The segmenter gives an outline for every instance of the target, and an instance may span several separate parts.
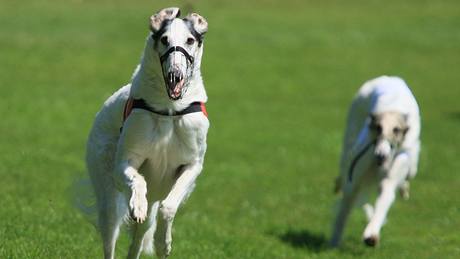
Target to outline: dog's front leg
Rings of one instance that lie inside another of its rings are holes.
[[[116,175],[118,179],[118,183],[119,189],[125,193],[129,202],[129,210],[131,218],[138,223],[142,223],[146,219],[147,215],[148,207],[148,202],[146,197],[147,191],[147,185],[145,180],[143,176],[139,174],[138,169],[144,160],[138,157],[134,158],[126,159],[121,159],[119,166],[118,166]]]
[[[197,163],[183,167],[181,174],[176,181],[166,198],[160,203],[157,226],[154,239],[155,245],[155,250],[159,258],[165,258],[171,253],[172,233],[171,235],[173,221],[176,213],[180,205],[191,191],[193,187],[195,180],[202,170],[202,162],[197,162]]]
[[[374,246],[378,243],[380,230],[385,221],[388,211],[394,201],[395,197],[395,192],[399,184],[404,181],[408,173],[409,169],[409,158],[407,154],[403,153],[397,156],[394,161],[392,166],[387,175],[381,182],[379,188],[379,195],[376,201],[374,212],[364,232],[363,237],[366,244],[370,246]]]
[[[118,144],[115,162],[115,182],[119,190],[125,193],[128,202],[130,215],[138,223],[142,223],[146,219],[148,210],[148,202],[146,197],[147,191],[147,185],[145,180],[138,170],[145,160],[149,149],[148,143],[151,138],[152,130],[153,126],[150,118],[142,114],[138,114],[134,111],[125,123],[123,131]]]

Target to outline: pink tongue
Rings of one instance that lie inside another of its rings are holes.
[[[180,95],[184,81],[185,80],[181,80],[174,88],[173,92],[175,96],[176,96]]]

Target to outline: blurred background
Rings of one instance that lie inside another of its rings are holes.
[[[202,72],[209,98],[207,106],[211,122],[204,170],[190,199],[180,210],[174,225],[172,258],[341,258],[362,257],[385,258],[460,258],[459,150],[460,138],[460,2],[456,0],[428,1],[421,0],[391,1],[360,0],[346,1],[257,0],[210,1],[32,0],[19,1],[0,0],[0,213],[0,258],[101,258],[102,250],[98,234],[71,204],[69,190],[75,180],[86,176],[84,160],[86,138],[95,115],[105,99],[129,80],[140,58],[148,32],[148,18],[159,9],[170,6],[181,6],[184,15],[193,9],[208,20],[210,30],[206,33]],[[332,192],[334,179],[338,173],[338,163],[347,109],[354,94],[364,81],[384,74],[402,76],[418,100],[422,115],[422,150],[418,176],[412,183],[410,201],[397,200],[390,211],[379,249],[367,249],[360,240],[365,224],[364,214],[358,209],[351,216],[341,249],[332,251],[326,247],[336,199]],[[124,258],[129,240],[124,233],[118,242],[117,255]]]

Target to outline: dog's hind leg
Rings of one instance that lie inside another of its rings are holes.
[[[156,228],[156,217],[158,212],[159,202],[155,202],[152,207],[149,215],[149,219],[151,223],[151,225],[145,234],[142,243],[142,252],[146,253],[147,254],[153,254],[154,249],[153,247],[153,243],[154,235]]]
[[[114,194],[112,198],[114,200],[104,200],[99,209],[99,229],[103,243],[104,259],[111,259],[115,258],[115,251],[116,241],[118,237],[120,226],[122,222],[122,218],[117,211],[116,194]]]
[[[155,202],[151,207],[149,213],[148,212],[149,218],[142,223],[138,224],[134,224],[132,227],[132,241],[129,249],[128,258],[139,258],[141,251],[145,252],[149,254],[153,253],[153,235],[155,231],[156,225],[156,215],[158,210],[159,202]]]
[[[150,220],[146,220],[142,223],[134,223],[132,227],[132,239],[127,258],[131,259],[135,259],[139,258],[141,251],[144,236],[152,224]]]
[[[340,243],[341,238],[350,212],[355,202],[357,195],[357,191],[354,187],[353,190],[350,190],[343,193],[343,196],[339,203],[338,213],[337,213],[335,221],[333,227],[332,237],[330,241],[330,246],[337,247]]]
[[[115,257],[115,248],[116,242],[119,232],[120,225],[122,224],[123,218],[120,205],[120,200],[122,197],[118,191],[114,188],[112,180],[109,176],[113,169],[112,167],[111,158],[113,154],[114,147],[110,145],[101,145],[92,146],[87,153],[87,164],[89,175],[90,175],[96,197],[97,213],[97,228],[103,243],[104,258],[110,259]],[[97,143],[94,141],[88,142],[92,144]]]
[[[372,204],[369,203],[369,198],[372,192],[375,191],[375,186],[374,181],[376,181],[376,179],[372,177],[367,177],[366,182],[359,187],[361,187],[357,199],[356,205],[362,208],[365,214],[367,221],[370,221],[374,213],[374,209],[372,205]]]

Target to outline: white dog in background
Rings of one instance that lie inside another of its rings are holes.
[[[413,95],[404,81],[397,77],[382,76],[367,82],[361,87],[353,102],[349,111],[340,166],[340,175],[336,181],[336,192],[342,191],[343,196],[340,202],[332,234],[331,245],[338,246],[349,214],[356,201],[364,200],[370,192],[378,188],[378,197],[374,206],[367,204],[364,207],[369,221],[363,235],[364,242],[369,246],[374,246],[378,243],[380,230],[385,220],[388,211],[395,198],[395,192],[399,189],[404,198],[408,198],[409,190],[408,180],[413,178],[417,172],[420,144],[420,121],[419,108]]]
[[[153,252],[153,242],[157,256],[163,259],[170,254],[172,238],[171,234],[173,220],[180,205],[193,189],[195,180],[202,170],[206,146],[206,139],[209,123],[204,106],[207,97],[201,77],[200,66],[203,49],[203,37],[208,27],[206,20],[195,12],[180,20],[180,8],[166,8],[151,17],[150,26],[151,32],[147,39],[141,61],[130,84],[120,89],[107,100],[97,115],[87,143],[87,166],[97,199],[98,228],[102,238],[105,258],[114,258],[115,246],[121,224],[132,219],[130,229],[132,237],[128,258],[138,258],[142,251],[149,253]]]

